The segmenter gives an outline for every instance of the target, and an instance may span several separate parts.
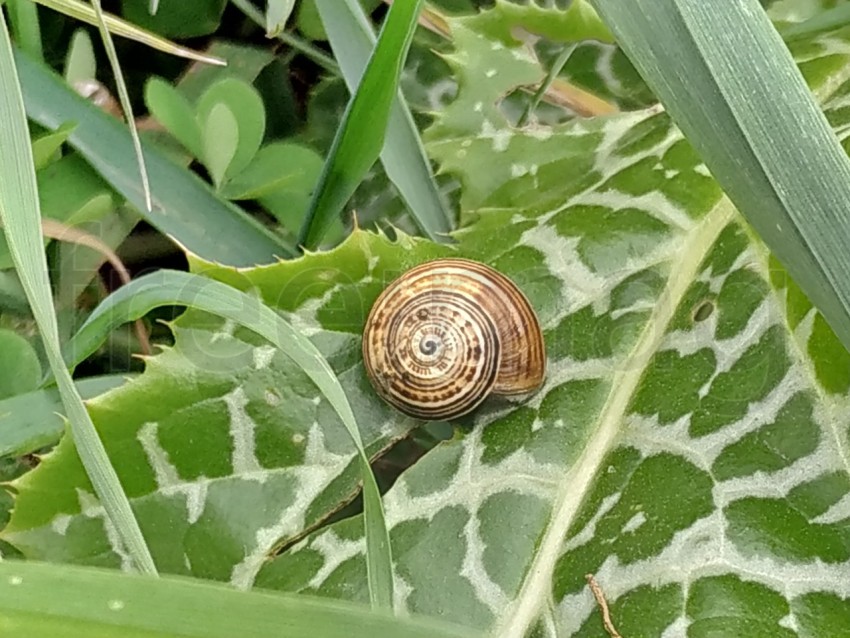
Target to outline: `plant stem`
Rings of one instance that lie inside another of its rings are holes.
[[[323,52],[319,48],[281,30],[275,37],[282,42],[301,52],[329,72],[335,75],[340,75],[339,67],[332,57]],[[261,27],[265,28],[265,20],[262,12],[258,9],[248,0],[231,0],[231,3],[235,6],[247,17]]]

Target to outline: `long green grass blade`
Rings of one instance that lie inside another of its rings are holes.
[[[391,608],[393,587],[390,545],[379,491],[370,467],[350,404],[332,369],[312,342],[293,328],[276,313],[257,299],[225,284],[197,275],[176,271],[162,270],[139,278],[120,288],[104,300],[92,313],[67,345],[65,358],[71,368],[95,350],[115,327],[143,316],[158,306],[184,305],[218,315],[252,330],[271,342],[301,367],[332,405],[347,429],[358,451],[364,487],[364,504],[367,550],[367,565],[371,599],[374,607]]]
[[[596,8],[634,64],[702,158],[727,195],[824,316],[844,345],[850,349],[850,255],[847,244],[850,198],[850,162],[777,32],[757,0],[717,3],[688,0],[595,0]]]
[[[63,407],[60,395],[55,387],[51,387],[12,397],[0,401],[0,457],[25,454],[54,443],[59,439],[64,430]],[[92,398],[121,385],[133,375],[117,374],[85,378],[76,382],[77,390],[83,400]]]
[[[400,75],[416,26],[422,0],[411,0],[392,4],[376,45],[355,93],[349,102],[337,132],[299,236],[298,244],[309,249],[316,247],[381,152],[392,104],[397,95]]]
[[[138,183],[138,175],[132,141],[126,127],[76,94],[55,74],[16,51],[15,56],[28,116],[44,126],[53,129],[68,121],[75,121],[78,125],[68,140],[102,176],[136,208],[140,211],[148,222],[192,252],[212,260],[236,266],[248,266],[276,261],[277,257],[292,257],[295,251],[279,238],[239,208],[217,196],[208,185],[195,175],[172,161],[163,153],[149,144],[141,142],[152,186],[153,208],[149,213],[145,211],[144,194]]]
[[[104,18],[110,33],[131,39],[163,52],[177,56],[209,64],[222,65],[227,64],[223,59],[195,51],[171,42],[112,15],[107,13]],[[94,9],[91,5],[79,0],[20,0],[26,2],[35,2],[46,7],[94,26],[98,26],[98,19]]]
[[[445,241],[454,224],[442,199],[420,136],[403,95],[399,92],[393,97],[383,146],[380,155],[383,167],[423,232],[430,238],[437,241]],[[375,45],[376,39],[368,18],[357,0],[316,0],[317,7],[349,90],[352,94],[356,91]]]
[[[150,212],[152,207],[151,202],[150,186],[148,174],[141,147],[141,143],[135,121],[132,106],[121,69],[116,50],[106,23],[100,0],[91,0],[97,16],[97,23],[116,84],[120,102],[124,116],[127,122],[139,171],[140,180],[145,202],[144,210]]]
[[[67,414],[76,447],[96,494],[139,570],[155,575],[156,569],[137,522],[117,476],[62,358],[41,229],[41,219],[31,143],[13,54],[5,19],[0,11],[0,217],[13,261],[28,299],[43,342],[46,356],[57,381],[58,389]]]
[[[62,565],[7,560],[0,562],[0,623],[5,635],[32,638],[96,638],[116,637],[139,638],[190,638],[473,638],[482,634],[423,617],[399,618],[371,611],[365,606],[324,598],[274,592],[242,592],[218,583],[184,578],[167,577],[152,579],[108,570]]]

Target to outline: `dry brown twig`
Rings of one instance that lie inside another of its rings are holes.
[[[612,622],[608,605],[601,588],[594,578],[593,574],[586,574],[585,578],[594,597],[600,609],[603,625],[605,629],[612,638],[623,638],[614,626]]]

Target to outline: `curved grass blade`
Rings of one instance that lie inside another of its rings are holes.
[[[146,45],[152,48],[166,53],[204,63],[225,66],[227,62],[220,58],[192,50],[169,41],[110,14],[104,13],[104,20],[110,33],[131,39]],[[53,10],[91,25],[98,26],[98,18],[92,6],[78,0],[25,0],[35,2]]]
[[[735,205],[823,315],[846,348],[850,348],[850,255],[847,250],[847,212],[850,208],[850,162],[789,53],[757,0],[746,0],[718,5],[687,0],[595,0],[595,5],[630,58]]]
[[[380,159],[387,175],[397,189],[422,231],[432,240],[445,241],[454,224],[441,197],[431,166],[409,108],[402,94],[398,91],[393,97]],[[377,40],[367,17],[357,0],[317,0],[316,4],[350,93],[355,94]]]
[[[243,592],[221,584],[195,579],[168,577],[150,579],[110,570],[32,562],[6,560],[0,563],[0,615],[6,635],[19,635],[34,638],[81,638],[115,636],[158,638],[257,638],[310,636],[314,638],[371,638],[376,635],[396,638],[473,638],[481,633],[423,617],[399,618],[371,611],[365,606],[325,598],[255,591]]]
[[[64,421],[61,415],[64,411],[59,393],[55,387],[51,387],[8,398],[0,401],[0,457],[30,453],[42,447],[55,443],[63,433]],[[121,385],[134,375],[124,374],[117,374],[86,378],[76,381],[77,389],[83,401],[92,398]]]
[[[375,48],[370,58],[356,92],[349,101],[328,156],[299,236],[298,244],[311,250],[316,247],[381,152],[392,104],[397,95],[401,70],[415,30],[422,0],[412,0],[392,4]]]
[[[13,261],[28,299],[43,342],[46,356],[57,381],[58,389],[70,423],[72,433],[80,458],[101,503],[138,569],[149,574],[156,574],[156,568],[129,503],[103,445],[62,358],[41,229],[41,218],[32,150],[28,132],[28,127],[10,40],[2,12],[0,12],[0,217]]]
[[[269,230],[236,206],[218,197],[206,183],[189,171],[170,160],[164,153],[143,141],[142,146],[152,185],[153,209],[144,213],[144,196],[138,184],[132,141],[125,127],[75,93],[55,74],[16,50],[15,57],[28,116],[44,126],[54,129],[71,119],[78,124],[68,140],[102,176],[137,209],[141,211],[148,222],[192,252],[212,260],[236,266],[248,266],[276,261],[277,257],[292,257],[296,252]]]
[[[373,607],[391,609],[393,587],[390,545],[379,491],[367,457],[351,407],[332,369],[315,346],[260,300],[227,285],[201,276],[177,271],[162,270],[139,278],[115,291],[96,308],[67,345],[64,358],[72,368],[97,348],[115,327],[143,316],[158,306],[184,305],[218,315],[254,331],[272,343],[301,367],[328,400],[344,424],[355,444],[359,458],[363,484],[369,587]]]

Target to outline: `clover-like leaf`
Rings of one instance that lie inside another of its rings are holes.
[[[252,85],[235,77],[226,77],[210,85],[198,99],[196,106],[197,117],[203,124],[201,128],[204,161],[211,172],[218,177],[217,186],[226,177],[231,177],[244,170],[257,153],[263,138],[266,124],[265,109],[261,96]]]
[[[240,143],[238,122],[233,112],[226,103],[217,103],[212,105],[204,120],[202,129],[203,139],[203,155],[204,161],[215,185],[219,189],[223,181],[225,174],[234,161]]]
[[[153,77],[145,84],[145,101],[151,114],[195,157],[203,157],[202,132],[195,113],[194,107],[188,99],[168,82],[157,77]]]

